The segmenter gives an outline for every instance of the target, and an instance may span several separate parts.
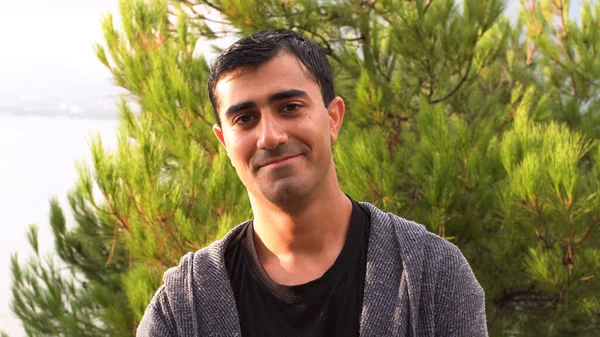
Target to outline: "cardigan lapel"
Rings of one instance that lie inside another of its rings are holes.
[[[382,212],[373,205],[366,203],[362,203],[371,213],[371,230],[367,255],[367,262],[363,303],[360,325],[360,336],[408,336],[411,329],[414,335],[418,313],[420,291],[419,283],[422,269],[422,248],[418,243],[423,235],[424,227],[405,223],[404,220],[392,214]]]
[[[235,298],[226,269],[224,255],[229,241],[242,229],[244,224],[241,224],[233,229],[222,239],[207,247],[207,248],[196,253],[204,255],[195,257],[194,269],[195,279],[194,290],[194,308],[197,312],[197,318],[200,323],[197,337],[212,336],[242,336]],[[207,292],[202,292],[201,289],[211,289]]]

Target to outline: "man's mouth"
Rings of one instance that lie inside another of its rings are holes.
[[[285,164],[290,161],[297,157],[298,157],[302,154],[297,154],[299,155],[291,155],[283,156],[271,159],[259,165],[259,169],[267,166],[276,166]]]

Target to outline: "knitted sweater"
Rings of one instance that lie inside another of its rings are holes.
[[[483,289],[478,283],[468,263],[458,248],[447,241],[429,232],[422,226],[389,213],[385,213],[368,203],[361,203],[369,212],[372,219],[368,249],[362,314],[360,320],[360,336],[412,336],[416,337],[431,336],[487,336]],[[185,255],[178,266],[170,269],[164,275],[164,284],[159,288],[146,310],[137,331],[137,337],[189,337],[212,336],[241,336],[240,327],[234,296],[225,266],[224,255],[228,242],[242,229],[241,225],[231,230],[224,238],[196,252]]]

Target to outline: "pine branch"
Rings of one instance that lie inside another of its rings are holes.
[[[433,0],[427,0],[426,4],[425,4],[423,13],[425,14],[428,10]]]
[[[547,308],[548,304],[552,303],[552,299],[548,298],[543,292],[536,289],[532,286],[527,289],[505,291],[501,297],[493,300],[500,308],[511,307],[519,311],[529,313],[538,314],[544,312]]]
[[[596,227],[600,227],[600,218],[599,216],[593,223],[588,226],[587,227],[580,239],[575,241],[574,246],[576,247],[580,247],[583,243],[587,242],[589,237],[592,232],[593,229],[596,229]]]
[[[206,5],[215,10],[221,13],[222,13],[222,9],[218,6],[211,2],[207,0],[201,0],[200,3],[189,1],[191,0],[173,0],[188,6],[188,7],[192,7],[197,6],[202,4]]]
[[[435,104],[443,101],[455,94],[466,81],[472,65],[474,56],[471,56],[468,62],[467,67],[464,74],[461,77],[461,78],[455,87],[449,92],[444,96],[440,98],[432,100],[428,100],[430,104]]]
[[[600,269],[597,270],[591,274],[587,276],[583,277],[580,278],[581,281],[588,281],[592,279],[597,276],[600,272]]]

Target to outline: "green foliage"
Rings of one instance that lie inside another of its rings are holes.
[[[84,336],[127,335],[134,331],[132,316],[119,275],[127,269],[126,255],[121,247],[113,247],[111,252],[110,240],[105,239],[112,233],[112,227],[102,223],[90,209],[85,208],[79,195],[71,194],[70,200],[74,216],[78,224],[77,228],[67,229],[64,215],[56,199],[50,202],[50,223],[54,233],[56,250],[60,259],[41,256],[38,245],[38,227],[30,226],[27,236],[35,255],[29,258],[25,264],[20,264],[16,254],[12,256],[13,296],[12,309],[21,320],[28,336]],[[112,263],[108,266],[105,261],[110,253],[112,257]]]
[[[323,46],[333,65],[337,93],[345,100],[347,109],[342,133],[334,147],[334,159],[343,190],[357,200],[363,200],[420,223],[460,247],[485,290],[490,336],[593,336],[600,328],[600,216],[600,128],[600,64],[598,60],[600,4],[584,1],[580,23],[568,20],[569,1],[554,0],[524,1],[519,21],[513,24],[502,15],[504,0],[331,1],[175,0],[169,1],[122,0],[118,27],[109,14],[102,22],[105,43],[95,47],[99,60],[112,72],[115,83],[130,92],[118,105],[120,112],[119,144],[116,150],[106,150],[98,138],[91,144],[92,162],[79,164],[79,177],[69,200],[76,220],[70,229],[56,203],[52,203],[51,221],[60,262],[39,257],[35,228],[28,235],[36,257],[23,264],[13,257],[13,307],[31,336],[131,336],[165,269],[177,264],[180,257],[221,237],[228,229],[251,216],[249,202],[244,189],[211,131],[214,119],[206,89],[209,65],[196,49],[198,41],[251,33],[261,29],[285,27],[295,29]],[[57,271],[64,264],[68,274]]]
[[[504,207],[505,219],[518,234],[514,239],[526,242],[534,238],[535,245],[528,244],[529,249],[524,254],[523,271],[529,275],[531,284],[544,293],[554,293],[557,298],[545,300],[549,308],[552,300],[559,300],[553,307],[552,320],[568,325],[569,322],[561,322],[568,313],[574,316],[585,316],[592,312],[598,312],[597,300],[591,297],[584,301],[577,294],[593,293],[600,285],[599,280],[593,276],[600,260],[600,254],[595,246],[586,244],[597,231],[597,213],[591,210],[597,209],[599,196],[597,187],[586,184],[588,168],[579,164],[592,149],[591,141],[581,134],[568,128],[565,124],[551,122],[546,124],[536,123],[529,119],[526,108],[517,110],[513,129],[504,135],[500,150],[503,164],[509,176],[502,189],[501,203]]]
[[[600,61],[597,56],[600,46],[600,40],[598,34],[598,26],[600,22],[600,3],[592,1],[583,1],[580,10],[580,23],[575,22],[569,18],[569,1],[541,1],[525,2],[522,19],[527,28],[526,39],[531,42],[531,49],[535,48],[535,52],[531,58],[539,67],[542,78],[542,88],[553,96],[555,103],[552,107],[552,112],[556,119],[567,123],[594,138],[598,138],[600,131],[596,126],[600,123],[600,87],[597,79],[600,75]]]
[[[374,130],[360,130],[356,127],[346,126],[341,135],[342,141],[336,146],[334,156],[339,178],[342,183],[349,182],[359,177],[364,180],[362,184],[346,184],[345,192],[357,200],[369,200],[374,204],[385,208],[399,209],[402,200],[392,197],[397,188],[399,167],[403,163],[393,161],[386,147],[386,139],[385,135]]]

